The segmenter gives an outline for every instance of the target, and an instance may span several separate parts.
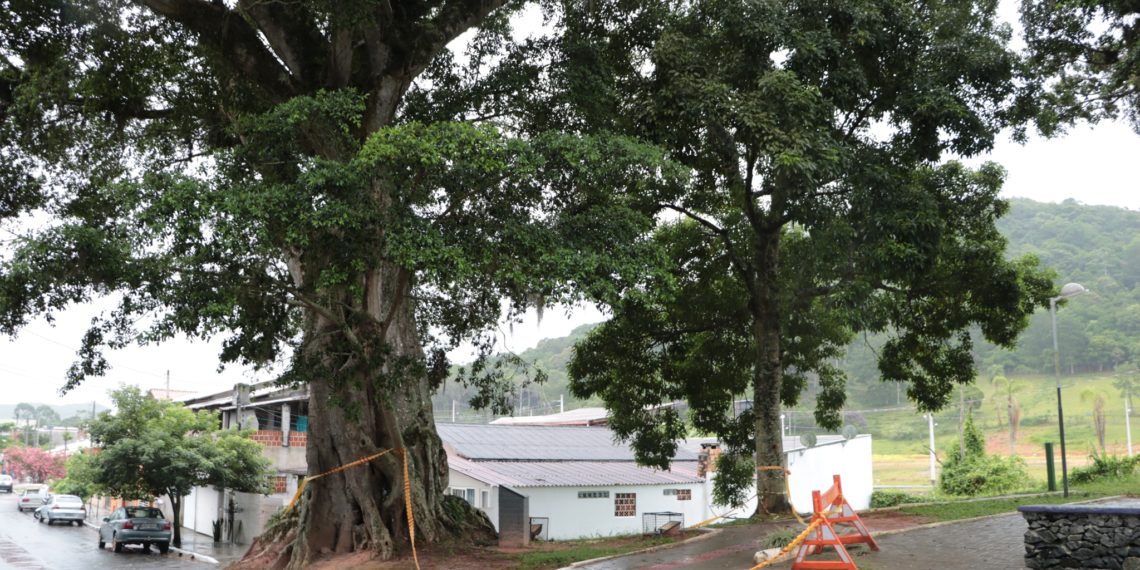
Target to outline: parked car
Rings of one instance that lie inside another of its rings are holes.
[[[125,544],[140,544],[146,552],[153,544],[164,554],[169,551],[172,529],[170,521],[165,520],[160,510],[152,507],[121,507],[104,518],[99,530],[98,547],[102,549],[110,542],[114,552],[121,552]]]
[[[48,496],[46,488],[40,487],[34,487],[22,491],[17,501],[17,507],[20,512],[29,511],[34,511],[40,507],[45,503]]]
[[[42,523],[53,524],[57,522],[65,522],[80,525],[86,517],[85,505],[80,497],[72,495],[57,495],[51,497],[50,501],[37,509],[34,513],[34,517]]]
[[[0,477],[0,490],[9,493],[13,493],[13,486],[14,482],[12,476],[3,473]]]

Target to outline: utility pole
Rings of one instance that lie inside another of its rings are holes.
[[[565,409],[564,408],[564,394],[560,394],[559,403],[559,412],[560,414],[564,413]]]
[[[165,395],[167,400],[172,400],[170,392],[170,372],[169,368],[166,372],[166,393]]]
[[[451,414],[451,423],[456,423],[456,400],[452,399]]]
[[[930,477],[932,486],[936,485],[936,458],[935,445],[934,428],[935,424],[932,412],[927,414],[929,430],[930,467]]]

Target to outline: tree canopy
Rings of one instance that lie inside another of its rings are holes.
[[[899,4],[894,2],[751,2],[708,0],[655,9],[648,5],[620,26],[604,21],[606,10],[581,9],[574,43],[562,62],[614,91],[624,120],[607,121],[657,144],[691,173],[691,182],[676,199],[658,201],[657,209],[668,214],[653,237],[666,254],[667,268],[626,292],[610,320],[579,345],[569,368],[577,396],[600,395],[611,410],[611,427],[631,440],[641,462],[664,468],[685,428],[684,418],[661,403],[687,399],[694,427],[723,438],[731,455],[756,458],[762,466],[783,465],[779,405],[796,403],[810,375],[818,384],[815,412],[819,424],[836,429],[846,396],[843,374],[833,365],[856,331],[888,334],[877,363],[883,379],[906,383],[908,396],[924,411],[946,405],[956,385],[974,380],[970,328],[977,325],[988,340],[1009,347],[1053,288],[1033,257],[1009,261],[995,223],[1009,208],[997,195],[1005,173],[993,163],[973,169],[943,159],[947,155],[969,156],[989,148],[999,130],[1010,120],[1016,58],[1008,49],[1009,29],[995,20],[993,2]],[[778,471],[760,472],[761,509],[781,508],[783,487]],[[751,467],[718,476],[718,484],[741,488],[752,483]],[[610,50],[614,36],[638,43],[638,49]],[[733,401],[743,396],[752,402],[747,412],[733,415]]]
[[[392,447],[402,451],[308,487],[285,555],[299,568],[328,548],[337,553],[368,549],[388,558],[408,544],[401,457],[408,457],[419,539],[435,541],[449,529],[441,501],[446,483],[445,454],[431,422],[430,394],[447,373],[446,350],[466,339],[487,350],[506,298],[512,317],[525,307],[581,298],[611,298],[648,271],[654,196],[676,186],[677,171],[662,161],[661,152],[626,135],[519,128],[527,109],[511,107],[542,62],[518,58],[508,17],[524,3],[501,0],[417,0],[396,5],[368,1],[268,3],[251,0],[122,0],[35,2],[1,1],[0,36],[0,180],[6,189],[0,215],[17,235],[0,264],[0,330],[12,334],[29,321],[104,295],[118,303],[86,332],[64,388],[108,370],[103,350],[179,337],[222,338],[221,364],[284,366],[283,383],[310,383],[309,467],[318,473]],[[486,406],[509,401],[495,369],[476,365],[468,377]],[[449,51],[447,44],[476,27],[469,58]]]
[[[138,388],[127,386],[110,393],[116,413],[103,412],[91,423],[89,429],[93,444],[99,452],[67,465],[77,470],[66,475],[74,484],[129,500],[152,500],[164,495],[169,499],[174,521],[180,520],[182,500],[195,486],[216,486],[243,492],[268,493],[270,482],[269,462],[262,454],[262,447],[249,437],[249,432],[221,429],[217,413],[205,411],[194,412],[180,405],[143,394]],[[181,546],[180,525],[174,525],[173,545]]]
[[[1027,62],[1028,108],[1036,115],[1039,128],[1048,135],[1078,120],[1124,118],[1140,134],[1140,5],[1128,0],[1106,0],[1077,2],[1056,0],[1039,1],[1021,0],[1021,15],[1029,57]]]

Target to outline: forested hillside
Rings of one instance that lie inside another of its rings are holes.
[[[1009,241],[1008,255],[1033,254],[1056,272],[1057,283],[1078,282],[1094,292],[1068,301],[1058,310],[1058,328],[1063,375],[1111,371],[1123,363],[1140,362],[1140,213],[1115,207],[1082,205],[1072,199],[1060,204],[1041,203],[1024,199],[1013,199],[1009,214],[997,224]],[[570,400],[565,370],[574,342],[588,332],[590,325],[575,330],[571,336],[546,340],[518,356],[549,375],[545,383],[526,386],[514,398],[523,415],[557,412],[559,395],[565,394],[567,410],[589,404]],[[981,342],[976,349],[978,369],[984,383],[998,373],[1010,376],[1053,373],[1052,340],[1048,310],[1039,310],[1014,351],[1003,351]],[[849,404],[858,408],[897,404],[906,398],[896,385],[879,383],[874,354],[882,339],[860,336],[851,345],[843,365],[848,374]],[[449,417],[453,399],[457,402],[457,412],[475,422],[486,415],[471,413],[464,404],[471,395],[451,379],[435,398],[437,418]],[[805,395],[804,405],[811,406],[811,392]]]

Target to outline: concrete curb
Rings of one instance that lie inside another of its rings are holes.
[[[179,553],[184,556],[188,556],[190,560],[200,561],[216,565],[220,564],[219,561],[209,556],[172,546],[169,546],[170,551]],[[99,527],[85,520],[83,522],[86,527],[96,530],[98,533]]]
[[[683,541],[649,547],[644,549],[606,556],[575,562],[557,570],[568,570],[585,566],[591,564],[628,556],[644,554],[691,544],[705,540],[721,532],[721,529],[698,529],[702,534]]]

